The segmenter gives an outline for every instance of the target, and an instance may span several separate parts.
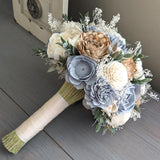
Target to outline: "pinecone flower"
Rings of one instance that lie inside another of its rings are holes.
[[[109,50],[109,46],[111,43],[108,37],[106,36],[102,33],[94,31],[85,31],[87,32],[83,32],[80,36],[78,40],[78,44],[77,46],[78,50],[81,55],[87,56],[97,61],[97,60],[102,58],[104,55],[108,54]]]
[[[136,73],[137,69],[136,70],[136,65],[132,58],[126,58],[123,62],[122,60],[122,64],[126,67],[129,80],[133,80],[131,79],[133,78],[135,73]]]

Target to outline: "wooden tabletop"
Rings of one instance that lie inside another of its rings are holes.
[[[152,160],[160,160],[160,102],[151,101],[147,104],[142,105],[142,118],[135,122],[131,120],[125,125],[124,129],[119,131],[115,136],[108,134],[104,136],[99,133],[95,133],[95,127],[91,127],[93,123],[93,119],[90,112],[85,109],[80,102],[78,102],[71,106],[47,126],[45,129],[29,142],[23,148],[17,155],[13,155],[6,151],[2,144],[0,142],[0,160],[68,160],[72,159],[77,160]],[[32,48],[42,48],[44,45],[17,24],[15,22],[13,18],[11,2],[0,0],[0,80],[0,138],[17,127],[55,93],[63,83],[63,81],[58,79],[57,73],[46,73],[47,68],[42,60],[35,56],[33,57]]]

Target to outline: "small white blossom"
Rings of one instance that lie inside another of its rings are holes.
[[[131,117],[129,118],[131,118],[135,121],[140,118],[141,118],[141,116],[139,112],[137,112],[134,108],[131,113]]]
[[[148,96],[153,99],[157,101],[159,101],[159,99],[158,94],[151,91],[147,93]]]
[[[102,22],[102,9],[98,8],[94,8],[96,9],[93,11],[93,23],[94,21],[97,25],[98,24]]]
[[[120,14],[119,13],[115,16],[113,16],[112,20],[110,22],[107,26],[109,28],[116,31],[117,33],[118,31],[118,30],[116,26],[117,22],[118,23],[120,19]]]
[[[90,21],[90,20],[89,16],[85,16],[85,19],[84,20],[86,25],[88,25]]]
[[[136,54],[137,52],[142,46],[140,41],[136,41],[135,43],[136,45],[135,49],[133,48],[129,48],[127,51],[128,54]]]
[[[134,49],[134,53],[138,53],[137,52],[142,46],[140,41],[136,41],[135,44],[136,44],[136,48]]]
[[[153,75],[149,69],[144,69],[144,73],[145,77],[153,77]]]
[[[60,26],[60,22],[55,19],[52,15],[52,13],[49,13],[48,16],[48,23],[52,32],[56,31],[59,27]]]
[[[150,84],[146,84],[145,86],[146,90],[146,92],[152,89]]]
[[[109,55],[105,55],[101,60],[98,66],[97,67],[97,77],[99,78],[107,76],[105,74],[105,69],[103,69],[107,66],[105,65],[114,59]]]

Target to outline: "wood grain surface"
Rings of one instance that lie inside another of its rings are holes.
[[[20,152],[16,157],[10,154],[0,145],[0,160],[23,160],[21,159],[30,160],[38,160],[42,159],[49,160],[57,159],[66,160],[70,159],[79,160],[144,160],[142,159],[149,160],[153,159],[156,160],[160,160],[160,102],[151,101],[147,104],[142,105],[142,118],[135,122],[131,120],[125,125],[124,129],[119,131],[115,136],[108,134],[102,137],[101,133],[95,133],[95,127],[91,127],[93,123],[93,120],[90,112],[83,108],[80,101],[71,106],[46,127],[45,130],[29,142]],[[31,48],[42,48],[44,45],[14,22],[12,12],[10,0],[4,1],[0,0],[0,21],[3,22],[0,26],[0,108],[0,138],[16,127],[35,111],[57,91],[63,83],[63,81],[58,79],[57,73],[46,73],[48,67],[44,65],[44,62],[37,57],[33,56]]]

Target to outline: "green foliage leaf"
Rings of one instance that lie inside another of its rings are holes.
[[[135,56],[132,54],[126,54],[122,57],[127,58],[133,58]]]
[[[135,55],[134,55],[133,59],[136,64],[137,59],[140,58],[141,59],[150,57],[147,55],[145,55],[141,53],[142,51],[143,50],[139,50],[139,52]]]
[[[64,37],[61,37],[61,42],[57,42],[56,44],[57,44],[64,48],[65,49],[65,53],[71,55],[77,55],[78,53],[77,49],[68,42],[70,41],[66,41],[62,38]]]
[[[105,126],[103,130],[102,135],[105,135],[106,133],[109,129],[108,125],[106,126]]]
[[[134,108],[137,112],[141,113],[140,106],[139,108],[136,104]]]
[[[116,54],[114,58],[113,56],[114,60],[120,61],[121,59],[122,61],[123,56],[124,56],[121,50],[117,56]]]
[[[52,72],[56,70],[55,66],[51,66],[51,68],[50,66],[47,72]]]
[[[64,22],[68,22],[72,20],[72,17],[69,18],[67,14],[62,14],[62,21]]]
[[[108,130],[111,134],[115,134],[116,130],[116,128],[112,128],[108,123],[107,125],[107,121],[110,121],[110,119],[107,114],[103,111],[102,112],[101,108],[97,108],[94,113],[94,117],[95,121],[94,125],[96,123],[96,132],[99,132],[100,131],[102,127],[104,127],[103,130],[102,135],[104,135]]]
[[[115,134],[117,130],[116,128],[110,127],[109,130],[111,133],[111,134]]]
[[[45,59],[46,58],[48,58],[47,51],[45,49],[41,49],[40,48],[36,49],[32,49],[32,50],[34,53],[34,55],[38,56]]]
[[[89,12],[86,12],[84,15],[84,16],[80,13],[79,12],[80,19],[79,20],[82,25],[82,29],[83,31],[87,28],[85,27],[89,24],[86,24],[85,18],[89,16]]]
[[[146,78],[141,80],[139,79],[133,79],[131,82],[131,83],[140,85],[148,83],[153,79],[150,78]]]

